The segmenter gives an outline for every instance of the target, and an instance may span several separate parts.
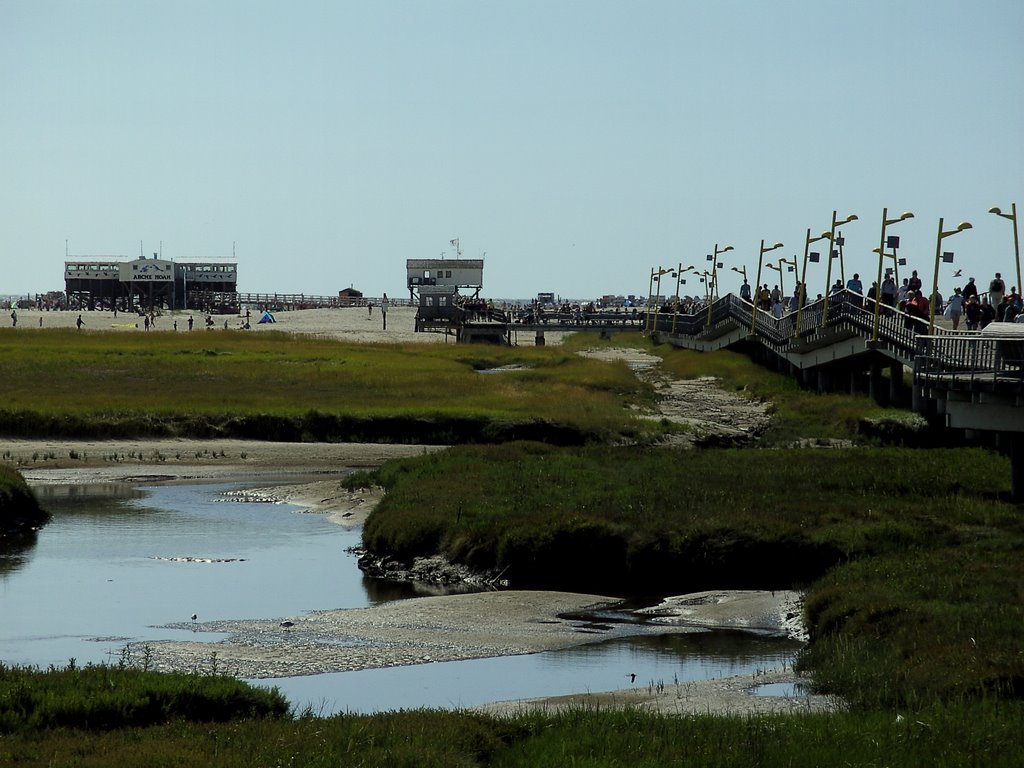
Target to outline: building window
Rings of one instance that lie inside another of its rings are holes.
[[[452,277],[452,273],[451,270],[446,270],[445,275],[446,278],[450,278]]]

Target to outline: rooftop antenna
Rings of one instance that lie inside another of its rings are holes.
[[[140,258],[144,258],[143,242],[140,238]]]
[[[457,236],[455,239],[450,240],[450,244],[454,246],[456,251],[456,259],[461,258],[463,252],[460,247],[460,240]]]
[[[162,241],[163,240],[159,241],[159,255],[162,260]]]
[[[235,241],[233,241],[232,246],[232,259],[235,260]]]

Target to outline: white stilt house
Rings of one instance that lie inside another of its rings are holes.
[[[417,330],[443,330],[455,316],[457,301],[460,296],[478,297],[482,286],[483,259],[460,259],[407,259],[407,284],[410,294],[410,300],[418,305]]]

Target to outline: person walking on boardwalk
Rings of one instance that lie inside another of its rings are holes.
[[[974,277],[970,277],[968,283],[962,288],[962,294],[966,303],[972,296],[980,301],[978,289]]]
[[[952,322],[952,326],[953,330],[957,330],[959,326],[961,318],[964,312],[964,301],[961,289],[958,287],[954,289],[954,294],[950,299],[945,310],[945,314]]]
[[[994,277],[990,283],[989,290],[989,304],[994,307],[998,308],[1002,302],[1005,291],[1005,284],[1001,277],[1001,273],[996,272]]]

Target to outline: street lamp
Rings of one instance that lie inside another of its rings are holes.
[[[756,285],[754,287],[753,305],[751,315],[751,328],[750,335],[755,335],[756,331],[756,319],[757,303],[760,293],[760,285],[764,253],[783,247],[783,243],[777,242],[771,246],[766,248],[764,238],[760,242],[758,266]]]
[[[886,244],[886,230],[889,226],[914,217],[912,212],[903,212],[898,218],[892,219],[887,218],[887,208],[883,208],[880,242],[878,250],[879,258],[877,279],[875,285],[875,299],[873,325],[872,343],[877,343],[878,337],[880,314],[882,271],[883,267],[884,251]]]
[[[831,240],[832,234],[829,232],[824,232],[818,237],[812,238],[810,228],[806,230],[805,246],[802,270],[800,281],[800,289],[798,299],[797,315],[794,328],[794,334],[796,338],[800,338],[800,321],[803,308],[806,302],[806,274],[810,244],[825,239],[829,240],[829,246],[831,250]]]
[[[719,255],[734,250],[732,246],[726,246],[720,250],[716,242],[712,259],[713,263],[713,267],[711,275],[712,280],[709,295],[708,316],[707,325],[710,326],[712,318],[712,313],[714,297],[717,295],[717,272],[718,264],[717,260]]]
[[[943,239],[968,229],[972,229],[972,224],[966,221],[959,224],[956,229],[943,232],[943,218],[940,217],[938,227],[938,234],[937,238],[932,292],[929,303],[929,335],[934,334],[935,300],[937,293],[937,287],[939,264],[941,248],[941,243]]]
[[[833,256],[833,246],[835,243],[835,235],[837,227],[858,220],[858,216],[855,214],[848,215],[843,221],[837,221],[837,210],[832,212],[831,227],[828,235],[829,245],[829,255],[828,259],[825,295],[826,299],[823,311],[821,327],[825,327],[827,320],[830,301],[832,264]]]
[[[670,269],[659,267],[657,269],[652,268],[646,307],[647,312],[645,318],[644,335],[649,335],[650,330],[653,330],[656,323],[656,316],[653,322],[651,320],[651,310],[650,305],[653,288],[655,282],[659,282],[659,292],[660,290],[660,280],[661,276],[671,271]],[[649,331],[648,325],[651,326]]]
[[[676,286],[674,311],[671,329],[671,334],[675,334],[676,321],[679,311],[679,288],[681,280],[683,274],[695,270],[695,267],[691,266],[685,267],[680,263],[674,273],[677,281]]]
[[[1018,291],[1024,291],[1024,284],[1022,286],[1020,249],[1017,220],[1016,203],[1012,203],[1012,213],[1003,213],[999,207],[990,208],[989,212],[1009,220],[1013,223],[1014,241],[1015,255],[1017,278],[1017,285]]]
[[[700,277],[700,282],[704,283],[705,287],[705,298],[706,302],[710,302],[710,288],[711,284],[710,280],[712,273],[706,270],[705,271],[697,273]]]

